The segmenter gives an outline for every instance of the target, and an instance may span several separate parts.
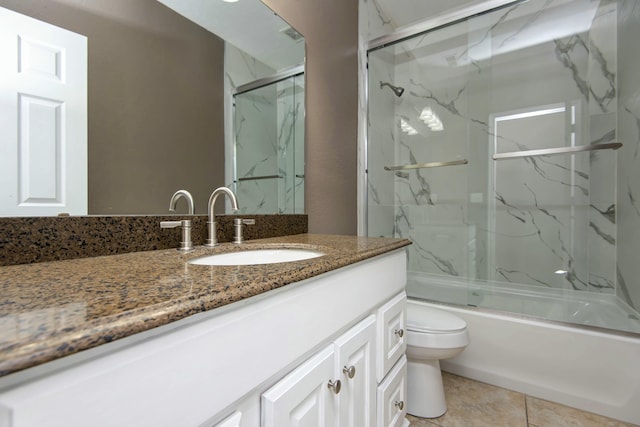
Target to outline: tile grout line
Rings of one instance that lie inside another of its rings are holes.
[[[527,395],[525,394],[523,394],[524,403],[525,415],[525,427],[529,427],[529,419],[528,402]]]

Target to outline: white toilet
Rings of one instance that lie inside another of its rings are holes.
[[[467,326],[464,320],[446,311],[434,308],[416,301],[409,300],[407,307],[407,345],[408,373],[407,412],[412,415],[424,418],[433,418],[438,417],[445,413],[447,409],[445,399],[439,360],[455,356],[464,350],[469,343]]]

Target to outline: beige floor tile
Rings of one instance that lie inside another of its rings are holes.
[[[436,427],[439,426],[433,422],[435,421],[432,421],[408,415],[407,417],[410,422],[410,427]]]
[[[634,427],[634,425],[625,423],[607,418],[594,414],[585,412],[555,403],[528,396],[526,398],[529,425],[532,427]]]
[[[448,410],[444,415],[436,419],[422,420],[414,417],[410,418],[411,427],[431,427],[435,426],[452,427],[526,427],[526,417],[525,400],[522,394],[443,372],[443,379]]]

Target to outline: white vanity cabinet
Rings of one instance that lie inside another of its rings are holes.
[[[341,336],[330,345],[302,364],[262,395],[263,427],[309,426],[326,427],[344,427],[373,426],[375,417],[375,390],[376,384],[374,376],[376,317],[371,315]]]
[[[354,326],[316,354],[296,368],[262,395],[262,427],[312,426],[317,427],[396,427],[407,426],[405,405],[407,392],[406,342],[404,331],[406,327],[406,294],[402,292],[381,306],[376,312]]]
[[[377,378],[380,354],[390,354],[379,345],[386,340],[400,353],[398,329],[403,328],[404,292],[406,281],[406,256],[403,248],[381,255],[231,304],[55,361],[0,378],[0,427],[43,427],[181,426],[285,427],[294,407],[297,417],[306,417],[303,425],[375,427],[392,409],[395,419],[405,416],[394,403],[404,399],[403,372],[398,360],[384,362],[383,377]],[[340,381],[341,389],[338,394],[328,387],[328,380]]]

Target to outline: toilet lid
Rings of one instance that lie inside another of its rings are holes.
[[[457,316],[445,311],[426,306],[414,304],[408,304],[407,309],[407,329],[418,332],[433,333],[443,333],[458,332],[466,329],[466,322]]]

